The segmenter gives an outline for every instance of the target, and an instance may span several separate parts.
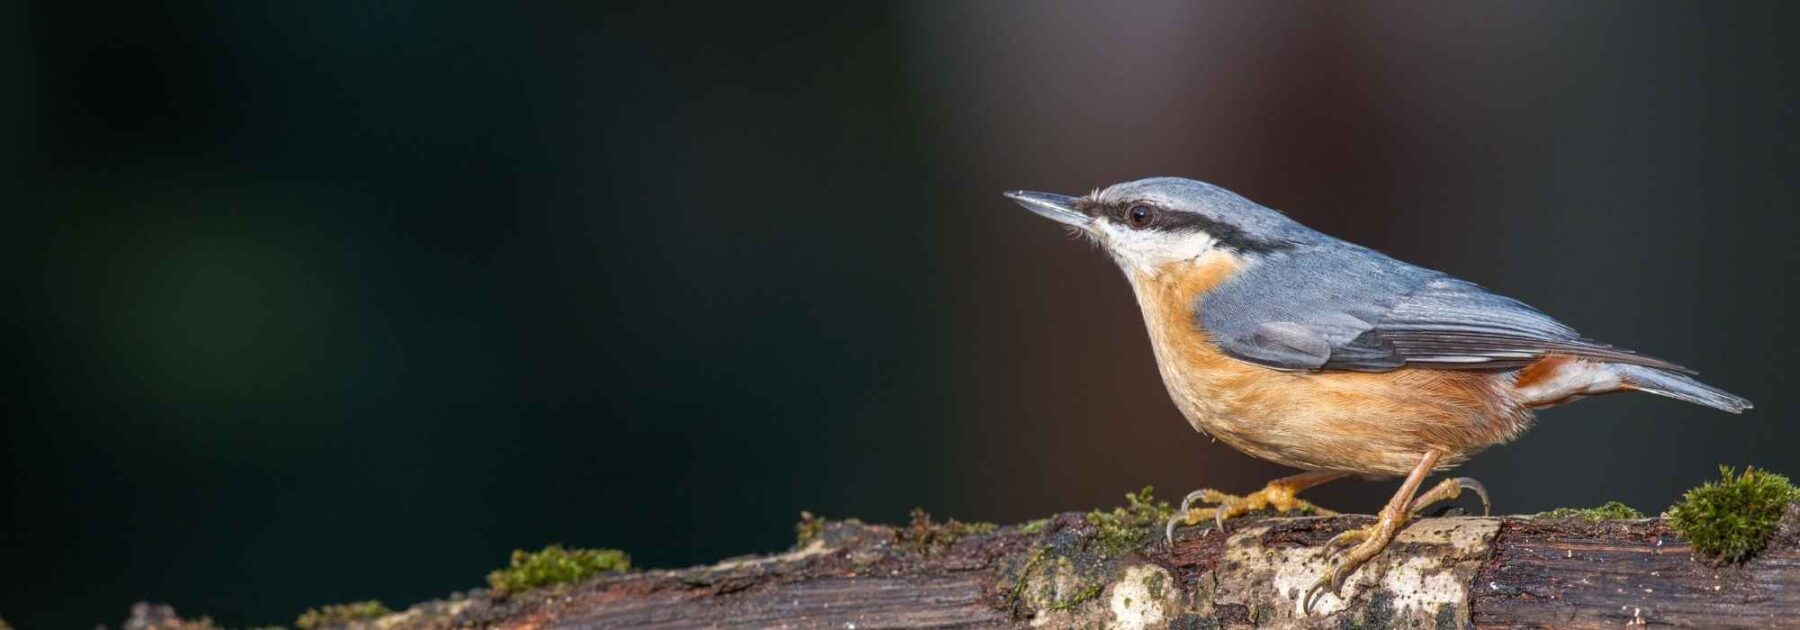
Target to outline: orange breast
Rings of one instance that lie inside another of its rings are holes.
[[[1481,449],[1514,438],[1530,425],[1530,411],[1510,401],[1511,372],[1404,369],[1381,373],[1281,371],[1225,356],[1198,325],[1196,308],[1204,308],[1205,294],[1239,271],[1244,263],[1229,252],[1214,251],[1195,261],[1168,265],[1153,274],[1136,274],[1132,279],[1164,381],[1178,407],[1194,427],[1252,456],[1290,466],[1312,470],[1339,470],[1369,475],[1399,475],[1410,471],[1427,449],[1438,448],[1447,453],[1439,468],[1454,466]]]

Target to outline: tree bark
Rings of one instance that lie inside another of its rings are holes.
[[[368,623],[388,629],[484,626],[543,628],[745,626],[865,628],[882,627],[1009,626],[1168,628],[1316,627],[1415,628],[1613,627],[1651,624],[1696,627],[1796,627],[1800,617],[1800,510],[1794,505],[1770,547],[1743,564],[1719,567],[1694,558],[1684,540],[1658,519],[1600,521],[1454,517],[1424,519],[1409,525],[1385,552],[1353,574],[1339,593],[1318,598],[1309,614],[1300,610],[1299,596],[1329,565],[1320,545],[1339,531],[1371,522],[1364,516],[1244,519],[1231,522],[1227,533],[1185,529],[1170,547],[1153,528],[1133,530],[1124,545],[1082,514],[1064,514],[1037,524],[959,537],[850,521],[821,523],[811,540],[784,554],[726,561],[716,565],[615,575],[575,585],[496,598],[484,595],[430,603]]]

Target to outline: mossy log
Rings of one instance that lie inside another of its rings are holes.
[[[1409,526],[1385,553],[1353,574],[1339,594],[1318,598],[1310,614],[1302,612],[1298,597],[1329,566],[1320,546],[1335,533],[1370,522],[1369,516],[1250,518],[1233,521],[1226,533],[1188,528],[1169,547],[1152,527],[1130,532],[1125,544],[1093,515],[1067,514],[1021,526],[920,537],[905,529],[848,521],[807,523],[802,544],[784,554],[728,560],[712,566],[619,574],[502,597],[479,595],[421,605],[357,625],[382,628],[517,627],[543,628],[744,626],[867,628],[876,627],[1009,626],[1164,628],[1315,627],[1335,628],[1602,627],[1655,624],[1696,627],[1789,627],[1800,622],[1800,505],[1794,505],[1768,548],[1743,563],[1720,567],[1693,557],[1685,541],[1658,519],[1612,520],[1453,517],[1424,519]]]

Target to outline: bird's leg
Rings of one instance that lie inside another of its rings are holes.
[[[1336,514],[1295,497],[1301,491],[1346,476],[1348,472],[1326,471],[1314,471],[1272,480],[1260,490],[1240,497],[1207,488],[1188,493],[1165,528],[1166,537],[1172,545],[1172,532],[1177,525],[1193,526],[1211,518],[1218,529],[1223,530],[1225,520],[1264,508],[1272,508],[1278,511],[1307,510],[1317,514]],[[1213,505],[1216,507],[1193,507],[1196,502]]]
[[[1406,478],[1401,487],[1380,512],[1377,522],[1367,527],[1344,531],[1324,544],[1328,554],[1340,546],[1355,544],[1342,554],[1337,564],[1303,594],[1303,610],[1309,610],[1315,594],[1322,590],[1335,593],[1347,576],[1381,552],[1410,520],[1415,503],[1414,497],[1423,481],[1444,453],[1435,449],[1427,452]],[[1440,484],[1423,498],[1429,498],[1434,494],[1448,494],[1453,497],[1461,489],[1461,485],[1450,485],[1451,490],[1444,490],[1446,484]]]

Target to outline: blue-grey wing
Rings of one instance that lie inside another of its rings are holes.
[[[1263,258],[1199,299],[1196,322],[1226,355],[1278,369],[1384,371],[1410,366],[1446,369],[1495,369],[1520,367],[1551,353],[1681,371],[1687,370],[1664,361],[1583,338],[1572,329],[1525,304],[1442,273],[1400,262],[1371,250],[1346,244],[1307,247]]]

